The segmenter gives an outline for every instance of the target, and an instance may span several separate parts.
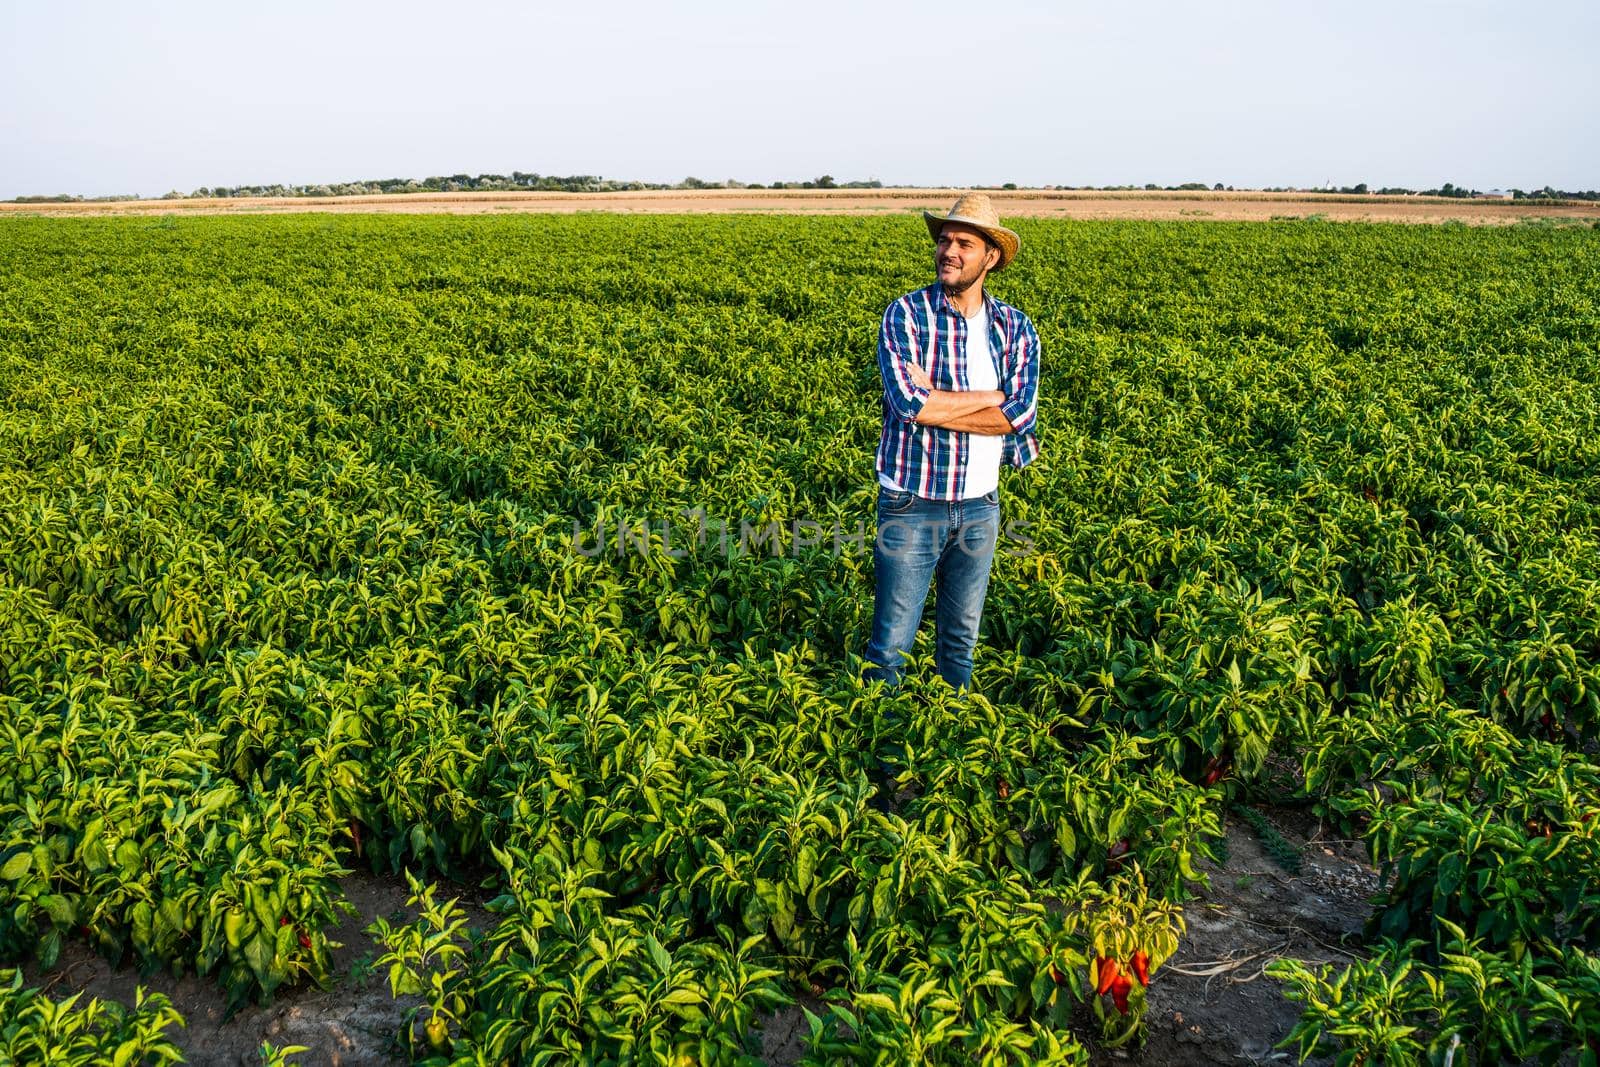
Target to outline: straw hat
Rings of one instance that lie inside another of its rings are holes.
[[[1020,239],[1016,233],[1000,225],[998,215],[988,196],[982,193],[968,193],[959,198],[946,215],[924,210],[925,221],[935,242],[939,239],[943,225],[948,222],[962,223],[979,230],[988,236],[1000,248],[1000,258],[993,270],[997,272],[1005,268],[1019,251]]]

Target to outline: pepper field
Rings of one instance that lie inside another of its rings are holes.
[[[167,1001],[57,1003],[21,980],[79,941],[129,966],[206,974],[235,1007],[330,975],[329,946],[351,870],[405,871],[418,882],[415,920],[378,923],[379,968],[414,1006],[398,1044],[418,1063],[752,1064],[757,1018],[797,1002],[807,1011],[806,1063],[1088,1063],[1092,1050],[1139,1043],[1146,1000],[1134,953],[1158,982],[1230,803],[1298,809],[1366,845],[1384,880],[1348,968],[1279,961],[1268,970],[1305,1009],[1285,1048],[1360,1063],[1598,1062],[1600,1029],[1600,231],[1567,227],[1016,221],[1024,251],[990,290],[1029,313],[1044,343],[1037,463],[1002,475],[1002,508],[1016,535],[996,557],[971,695],[951,694],[931,670],[931,622],[909,685],[891,697],[857,680],[871,614],[877,321],[889,300],[930,280],[931,250],[917,217],[305,216],[0,222],[0,1063],[170,1063],[181,1054]],[[487,898],[491,922],[469,937],[461,886]],[[880,755],[898,776],[892,805],[874,803]]]

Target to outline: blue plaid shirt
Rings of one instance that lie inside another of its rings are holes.
[[[876,458],[877,472],[922,497],[937,500],[964,499],[969,433],[914,422],[930,392],[912,382],[906,367],[913,362],[924,368],[937,390],[967,389],[966,319],[950,302],[940,283],[906,295],[890,305],[883,316],[877,354],[883,386],[883,426]],[[1039,444],[1034,431],[1041,345],[1033,325],[1023,313],[985,293],[990,350],[997,362],[999,387],[1006,398],[1000,407],[1015,429],[1002,440],[1002,462],[1021,468],[1038,456]]]

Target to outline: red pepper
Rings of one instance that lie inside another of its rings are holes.
[[[286,916],[280,916],[280,927],[282,927],[290,925],[290,919]]]
[[[1149,961],[1148,954],[1141,948],[1134,953],[1131,960],[1133,971],[1141,985],[1148,988],[1149,982]]]
[[[1050,976],[1056,985],[1064,985],[1066,981],[1066,975],[1058,968],[1054,962],[1051,962],[1049,969]]]
[[[1098,957],[1097,962],[1098,976],[1097,995],[1103,995],[1112,990],[1113,986],[1119,977],[1117,961],[1108,957]]]
[[[1010,787],[1008,782],[1003,778],[997,779],[997,790],[998,794],[1001,799],[1007,799],[1010,794]]]
[[[1111,990],[1114,1005],[1120,1014],[1125,1015],[1129,1012],[1128,997],[1132,988],[1132,981],[1125,976],[1119,976]]]
[[[308,935],[303,932],[299,934],[299,941],[303,949],[311,949],[312,943]]]
[[[1202,785],[1207,786],[1213,785],[1225,775],[1231,763],[1231,755],[1225,753],[1209,757],[1202,770]]]

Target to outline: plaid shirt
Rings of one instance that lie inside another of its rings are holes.
[[[883,386],[883,426],[876,458],[877,471],[926,499],[955,500],[964,498],[969,433],[914,422],[930,393],[911,381],[906,364],[913,362],[924,368],[937,390],[965,390],[967,379],[966,319],[950,302],[940,283],[904,296],[888,307],[882,320],[877,355]],[[1039,455],[1039,444],[1034,431],[1041,342],[1025,314],[985,293],[990,349],[997,361],[999,387],[1006,397],[1000,408],[1015,429],[1003,438],[1002,460],[1020,469]]]

